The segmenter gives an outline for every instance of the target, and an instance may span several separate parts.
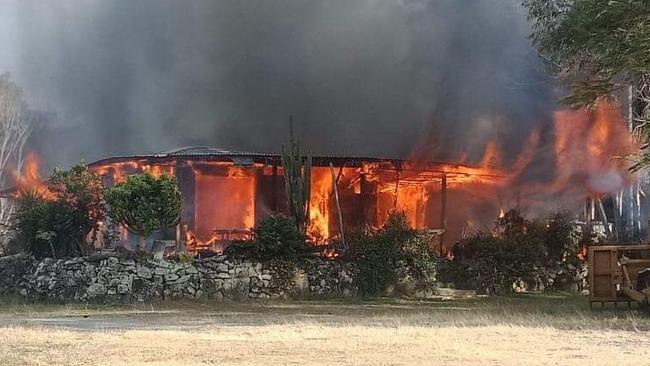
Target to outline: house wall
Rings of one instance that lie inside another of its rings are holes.
[[[183,198],[183,208],[181,220],[184,229],[192,232],[199,241],[210,241],[214,229],[229,229],[249,230],[274,212],[289,213],[282,167],[276,162],[253,162],[236,164],[228,161],[212,161],[200,159],[152,158],[108,164],[103,166],[95,166],[91,168],[104,176],[104,181],[109,185],[124,181],[127,175],[149,171],[154,175],[171,174],[176,176]],[[396,208],[405,211],[412,226],[418,229],[437,227],[438,222],[434,222],[432,208],[430,204],[431,183],[416,186],[398,185],[397,199],[395,199],[395,183],[389,180],[380,182],[376,176],[368,175],[365,166],[334,167],[334,173],[329,166],[312,166],[309,234],[314,240],[321,241],[340,235],[340,226],[336,202],[332,187],[333,178],[337,180],[344,231],[355,231],[381,227],[390,211]]]

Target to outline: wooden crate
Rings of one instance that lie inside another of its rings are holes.
[[[589,275],[589,280],[591,288],[590,295],[590,303],[598,302],[602,303],[609,302],[628,302],[632,300],[621,292],[621,286],[626,286],[630,283],[634,286],[638,271],[642,266],[633,267],[631,263],[627,264],[629,283],[623,283],[627,280],[624,275],[620,261],[623,256],[634,258],[650,258],[650,245],[643,245],[623,244],[621,245],[608,245],[590,246],[588,253]],[[639,263],[648,261],[647,260],[639,261]]]

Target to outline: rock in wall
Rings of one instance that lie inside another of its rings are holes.
[[[290,273],[278,270],[277,265],[241,260],[220,256],[186,262],[148,259],[108,253],[94,256],[55,260],[48,258],[36,263],[22,256],[0,258],[0,294],[18,294],[34,300],[60,302],[128,303],[154,301],[177,298],[189,298],[222,300],[227,299],[235,300],[281,298],[296,296],[352,296],[357,293],[354,284],[354,268],[349,264],[321,259],[313,259],[291,269]]]

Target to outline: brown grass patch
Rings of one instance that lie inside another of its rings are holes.
[[[360,303],[338,302],[309,302],[297,304],[187,304],[175,303],[146,308],[28,307],[8,312],[0,320],[0,365],[262,365],[266,364],[301,365],[404,365],[427,364],[463,365],[643,365],[650,361],[650,337],[647,332],[650,324],[645,314],[636,312],[591,313],[586,310],[586,299],[567,297],[556,299],[526,297],[446,302],[378,302]]]

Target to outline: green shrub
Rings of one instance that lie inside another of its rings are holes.
[[[517,281],[532,282],[541,267],[549,261],[549,252],[556,256],[564,249],[568,233],[566,221],[559,221],[545,225],[539,222],[531,222],[523,217],[518,211],[512,210],[496,221],[494,231],[490,233],[482,232],[461,242],[457,251],[458,259],[476,270],[477,291],[482,293],[499,294],[513,291],[513,284]],[[551,250],[550,245],[555,245]]]
[[[16,233],[16,240],[25,251],[37,258],[52,257],[56,258],[89,254],[93,244],[86,241],[87,236],[93,229],[98,230],[99,223],[104,217],[103,197],[101,179],[96,175],[90,172],[85,165],[79,164],[67,171],[58,169],[54,170],[47,183],[48,193],[47,197],[40,193],[35,191],[22,192],[17,200],[18,205],[13,228]]]
[[[294,218],[280,214],[276,214],[262,220],[254,230],[255,234],[255,239],[251,241],[240,241],[234,242],[226,249],[225,254],[233,256],[248,257],[260,260],[285,259],[296,259],[314,251],[312,247],[307,244],[305,236],[299,231]]]
[[[508,211],[497,219],[495,225],[495,235],[502,237],[525,234],[529,230],[531,222],[522,216],[519,210],[514,209]]]
[[[182,199],[180,191],[174,178],[163,176],[159,178],[153,176],[148,171],[142,174],[129,176],[126,181],[106,190],[106,201],[109,207],[108,214],[115,222],[122,224],[129,231],[139,236],[140,240],[140,250],[145,250],[145,238],[155,231],[177,225],[180,219],[182,208]]]
[[[295,258],[310,251],[304,235],[299,231],[294,218],[282,215],[273,215],[261,222],[255,230],[255,243],[256,251],[259,257],[268,259],[277,258]]]
[[[437,259],[432,247],[430,236],[420,234],[415,230],[411,229],[404,213],[400,212],[392,212],[383,228],[374,234],[361,237],[355,245],[358,254],[357,258],[359,273],[357,277],[357,283],[362,294],[368,296],[380,295],[396,284],[399,279],[396,271],[401,264],[405,264],[415,279],[420,288],[431,287],[435,282],[437,266]]]
[[[560,261],[575,256],[579,249],[581,240],[583,235],[571,221],[570,216],[565,212],[558,212],[551,216],[545,230],[545,242],[548,252],[549,259],[556,261]]]
[[[515,235],[492,240],[482,241],[478,249],[477,265],[478,275],[477,283],[479,292],[483,293],[500,294],[512,292],[514,282],[520,280],[531,282],[544,260],[544,247],[542,238],[532,235]]]
[[[192,253],[182,252],[178,254],[178,259],[180,263],[189,264],[193,263],[195,259],[195,257]]]
[[[368,236],[360,242],[358,246],[360,253],[358,260],[358,268],[359,272],[356,279],[360,291],[363,295],[370,296],[380,295],[390,286],[395,284],[397,280],[397,276],[395,271],[399,257],[399,247],[397,243],[379,234],[372,236]]]
[[[438,259],[432,245],[434,236],[426,234],[416,234],[407,239],[402,247],[402,255],[412,275],[416,278],[419,289],[424,289],[431,288],[435,285],[437,278],[437,271]]]

